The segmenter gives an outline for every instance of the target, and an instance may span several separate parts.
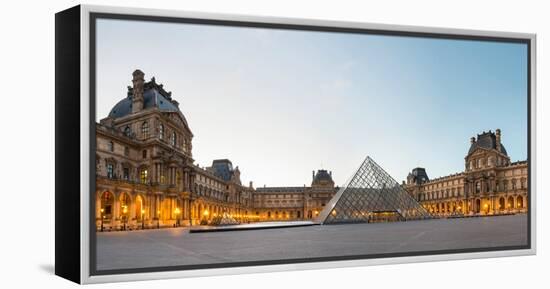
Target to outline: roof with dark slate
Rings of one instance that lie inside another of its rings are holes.
[[[214,160],[212,164],[211,170],[219,177],[223,179],[225,181],[230,181],[232,177],[234,172],[231,161],[227,159],[221,159],[217,160]]]
[[[171,98],[171,93],[164,90],[162,84],[156,84],[154,76],[150,82],[146,82],[144,85],[144,104],[143,109],[155,107],[164,112],[174,112],[179,113],[185,123],[187,123],[178,106],[177,102]],[[118,102],[111,110],[108,117],[115,118],[120,118],[131,114],[132,110],[133,87],[128,87],[128,92],[127,97]]]
[[[468,152],[468,155],[474,152],[477,148],[492,149],[497,149],[497,144],[496,137],[495,133],[494,133],[490,131],[489,132],[485,132],[481,134],[477,135],[477,139],[476,142],[472,143]],[[506,155],[507,155],[507,152],[503,144],[501,142],[500,148],[501,146],[500,152]]]
[[[325,180],[328,181],[333,182],[331,175],[326,171],[328,170],[318,170],[313,179],[313,183]]]
[[[417,167],[412,170],[411,174],[414,178],[415,183],[423,183],[430,180],[426,172],[425,168],[423,168]]]

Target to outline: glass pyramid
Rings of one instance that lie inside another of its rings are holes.
[[[376,222],[402,221],[431,218],[429,212],[423,207],[398,184],[394,179],[369,157],[367,156],[359,168],[352,176],[345,186],[340,189],[330,201],[319,215],[316,221],[323,224]]]

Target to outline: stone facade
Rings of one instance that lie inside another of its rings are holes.
[[[325,170],[318,170],[316,174],[313,170],[312,177],[312,182],[311,186],[295,187],[266,187],[256,188],[254,195],[254,214],[262,220],[311,220],[318,216],[324,207],[330,200],[338,190],[332,179],[332,173]]]
[[[494,132],[484,132],[476,137],[472,137],[470,141],[470,148],[465,158],[465,170],[462,172],[430,180],[424,168],[415,168],[408,176],[404,187],[409,193],[434,215],[442,217],[450,216],[485,215],[497,215],[527,212],[528,165],[526,160],[512,163],[501,141],[502,136],[499,128]]]
[[[287,220],[313,220],[338,190],[332,178],[332,173],[325,170],[312,171],[312,185],[293,187],[266,187],[254,188],[251,181],[248,185],[241,185],[239,168],[226,159],[214,160],[210,167],[200,167],[194,163],[192,152],[193,133],[179,108],[179,104],[154,78],[145,83],[143,71],[135,70],[126,96],[113,107],[109,115],[96,124],[96,180],[95,187],[97,228],[109,230],[169,227],[208,224],[225,214],[241,222]],[[436,179],[430,180],[422,167],[414,169],[403,185],[410,194],[432,213],[439,216],[484,214],[488,215],[523,212],[527,211],[527,162],[510,163],[510,159],[501,141],[501,131],[480,134],[471,140],[471,147],[465,159],[466,168],[464,172]]]
[[[145,83],[143,71],[137,70],[133,73],[132,86],[128,87],[128,95],[114,106],[108,116],[96,123],[96,221],[98,229],[115,230],[206,224],[225,213],[242,222],[268,220],[313,219],[336,191],[330,173],[322,169],[315,174],[311,187],[287,188],[263,188],[255,190],[251,182],[247,187],[241,184],[239,167],[234,168],[230,159],[214,160],[211,167],[200,167],[195,164],[192,154],[192,143],[193,135],[177,101],[153,78]]]

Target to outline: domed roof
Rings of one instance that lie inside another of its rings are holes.
[[[171,98],[171,92],[166,92],[163,88],[163,84],[156,84],[154,76],[150,82],[144,83],[144,88],[143,99],[144,97],[143,109],[155,107],[164,112],[175,112],[181,115],[183,121],[187,124],[185,119],[179,108],[179,103]],[[109,118],[120,118],[128,115],[132,113],[132,106],[133,88],[129,86],[127,97],[119,101],[111,110],[109,114]]]

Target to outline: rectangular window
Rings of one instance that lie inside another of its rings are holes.
[[[114,177],[113,166],[113,164],[107,164],[107,177],[111,179]]]
[[[148,173],[147,169],[142,169],[140,172],[140,181],[142,184],[146,184],[147,182]]]
[[[123,168],[123,179],[125,180],[129,180],[129,168]]]

